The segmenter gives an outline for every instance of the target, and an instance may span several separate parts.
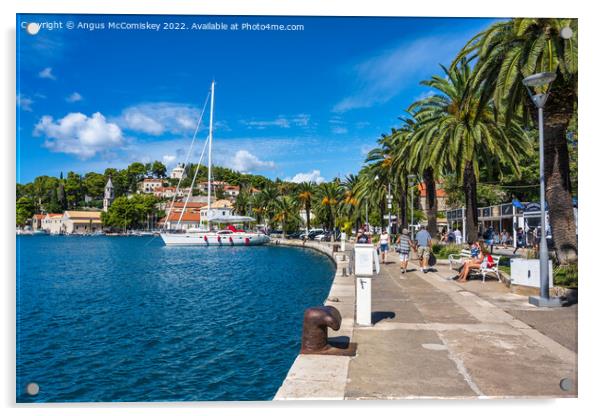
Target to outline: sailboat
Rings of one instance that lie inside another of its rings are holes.
[[[187,229],[183,232],[170,232],[162,231],[160,235],[164,243],[169,246],[184,245],[213,246],[252,246],[265,244],[270,240],[269,236],[261,232],[257,232],[236,228],[234,224],[248,224],[255,221],[255,219],[247,216],[221,215],[217,213],[221,210],[211,208],[212,186],[212,150],[215,83],[215,81],[212,81],[210,95],[210,115],[208,145],[208,199],[206,224],[202,223],[201,216],[199,212],[199,227],[191,228]],[[212,224],[216,225],[223,224],[230,224],[224,229],[212,227]],[[186,209],[186,201],[184,206],[183,213]]]

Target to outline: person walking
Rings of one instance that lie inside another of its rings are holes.
[[[428,262],[430,256],[430,252],[432,244],[432,240],[429,232],[422,225],[419,227],[420,231],[416,235],[417,254],[420,260],[421,270],[423,273],[427,273],[428,269],[429,269]]]
[[[488,246],[491,253],[493,253],[494,237],[494,231],[492,226],[489,226],[485,232],[483,236],[486,246]]]
[[[516,246],[512,254],[516,254],[516,251],[520,248],[524,248],[525,246],[525,236],[524,231],[522,227],[521,227],[517,230],[516,237]]]
[[[381,233],[379,241],[381,257],[381,263],[384,264],[386,263],[386,258],[390,243],[390,236],[387,231],[384,227]]]
[[[413,247],[415,249],[414,245],[410,238],[408,229],[404,228],[401,233],[397,240],[397,248],[399,252],[400,260],[400,264],[401,274],[405,274],[407,271],[407,267],[410,255],[410,251]]]
[[[454,232],[456,243],[457,244],[461,244],[463,243],[462,232],[458,229],[460,228],[456,228]]]

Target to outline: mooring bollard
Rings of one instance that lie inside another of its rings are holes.
[[[302,335],[302,341],[301,354],[341,355],[349,356],[355,354],[356,344],[348,343],[341,347],[332,345],[328,343],[328,327],[336,331],[340,329],[342,319],[339,311],[334,306],[319,306],[306,309],[304,316]]]

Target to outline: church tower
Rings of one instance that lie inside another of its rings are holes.
[[[114,190],[113,186],[110,175],[107,184],[106,182],[105,189],[103,203],[103,212],[107,212],[109,207],[113,201],[114,199]]]

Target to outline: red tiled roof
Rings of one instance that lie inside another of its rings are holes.
[[[426,187],[424,183],[420,183],[419,185],[418,183],[418,187],[420,194],[421,197],[426,197]],[[439,198],[443,198],[447,196],[445,192],[442,188],[437,188],[436,191],[436,197]]]
[[[36,219],[42,219],[46,216],[43,214],[34,214],[33,218]]]
[[[50,217],[61,217],[64,215],[60,213],[48,213],[47,216]]]
[[[201,208],[206,206],[207,204],[206,203],[198,202],[190,202],[186,203],[183,201],[175,201],[173,205],[173,208],[183,208],[185,204],[187,209],[192,208]]]
[[[186,211],[182,216],[181,221],[190,222],[200,222],[200,212],[190,212]],[[180,213],[179,213],[174,212],[169,215],[168,221],[173,222],[177,222],[180,218]]]

